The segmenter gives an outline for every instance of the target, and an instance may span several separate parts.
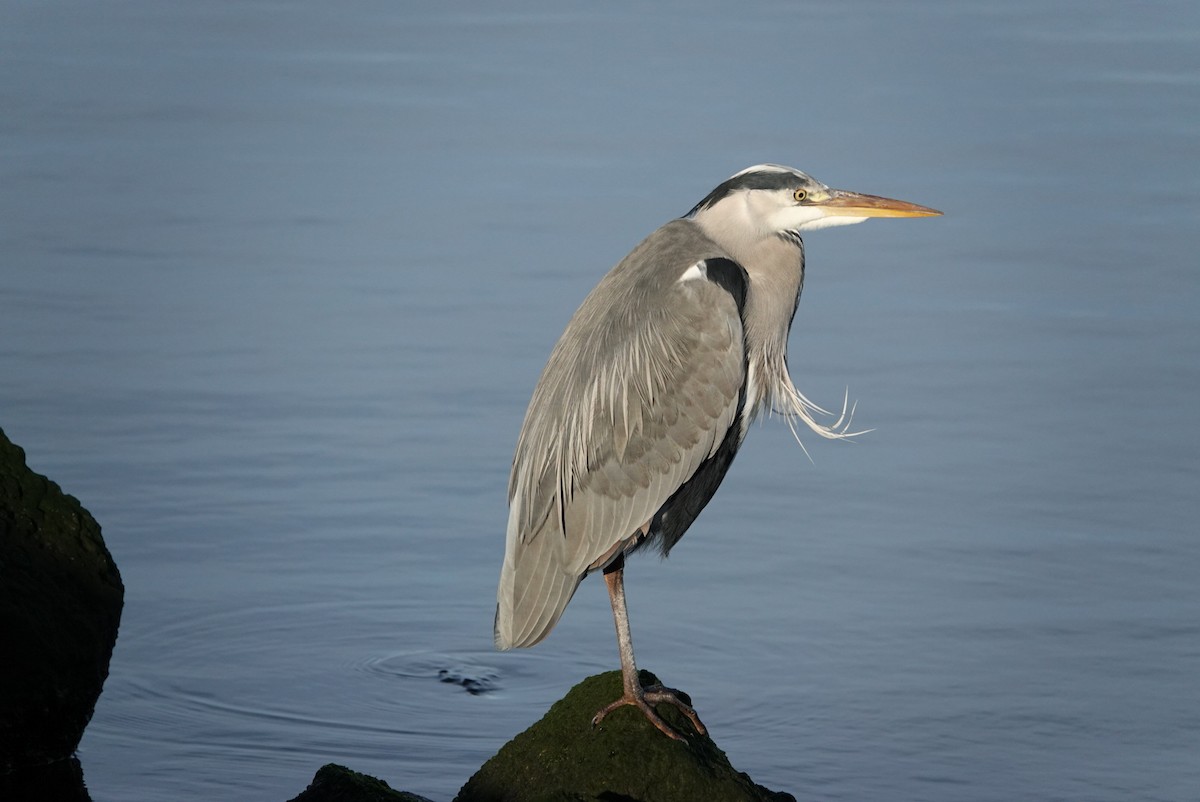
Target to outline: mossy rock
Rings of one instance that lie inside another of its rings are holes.
[[[592,727],[593,714],[622,694],[621,673],[614,671],[590,677],[576,686],[540,720],[510,741],[465,784],[454,802],[698,802],[796,802],[790,794],[769,791],[753,782],[746,774],[736,771],[710,737],[696,734],[685,717],[673,705],[661,704],[656,708],[661,717],[688,740],[682,742],[665,737],[635,707],[622,707],[609,714],[600,725]],[[644,687],[658,682],[651,673],[642,671],[639,677]]]
[[[124,591],[120,575],[102,539],[99,525],[74,497],[64,494],[58,485],[26,467],[24,452],[0,432],[0,631],[4,639],[0,670],[0,774],[66,759],[75,752],[104,684],[119,625]]]
[[[330,763],[319,769],[308,788],[289,802],[431,802],[427,798],[392,789],[386,782],[351,770],[343,766]]]

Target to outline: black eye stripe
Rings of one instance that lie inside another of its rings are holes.
[[[735,176],[720,184],[694,207],[689,211],[687,216],[693,215],[697,212],[710,207],[734,192],[742,190],[771,190],[794,189],[802,187],[805,182],[803,178],[793,173],[777,171],[756,171]]]

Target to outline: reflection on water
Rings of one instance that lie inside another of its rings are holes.
[[[787,161],[835,185],[928,203],[948,216],[916,226],[879,222],[809,237],[809,277],[792,338],[792,371],[808,396],[834,405],[848,386],[868,435],[855,445],[809,442],[810,463],[777,420],[756,427],[719,495],[668,562],[634,559],[627,582],[640,663],[692,695],[718,743],[759,782],[806,798],[950,800],[1196,798],[1200,731],[1196,517],[1198,337],[1194,159],[1200,139],[1200,14],[1190,3],[1159,3],[1156,14],[1073,2],[1025,7],[989,3],[630,8],[537,6],[481,14],[435,5],[209,3],[164,5],[23,5],[0,25],[6,115],[0,125],[0,426],[99,519],[127,584],[127,607],[110,677],[80,754],[96,802],[178,799],[282,800],[298,794],[321,764],[334,760],[440,801],[581,677],[617,666],[606,595],[589,579],[550,639],[529,652],[495,654],[490,631],[502,543],[507,465],[525,404],[549,349],[581,297],[638,239],[748,163]]]

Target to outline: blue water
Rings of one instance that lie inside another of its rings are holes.
[[[847,388],[869,433],[853,445],[808,438],[809,461],[777,419],[756,427],[720,493],[669,560],[635,559],[627,577],[638,662],[692,695],[718,743],[759,782],[809,800],[1200,800],[1200,422],[1200,172],[1200,8],[1193,3],[964,3],[520,4],[490,11],[443,3],[68,2],[0,9],[0,427],[98,518],[128,588],[110,677],[79,753],[96,802],[290,799],[330,760],[445,802],[484,760],[584,676],[618,665],[602,583],[587,580],[553,636],[531,651],[493,653],[490,628],[503,539],[507,467],[528,396],[550,348],[583,295],[635,242],[740,168],[763,160],[792,164],[835,186],[903,198],[947,211],[939,220],[885,221],[810,235],[808,280],[791,341],[793,375],[810,398],[837,406]],[[495,690],[472,696],[440,672],[482,680]]]

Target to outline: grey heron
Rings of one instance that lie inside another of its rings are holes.
[[[706,731],[693,709],[672,688],[640,686],[623,592],[624,557],[652,543],[665,557],[715,494],[758,411],[768,407],[802,421],[826,439],[852,436],[845,407],[837,421],[822,423],[822,411],[795,388],[787,368],[787,339],[804,280],[804,231],[856,223],[871,217],[920,217],[941,215],[939,211],[903,201],[835,189],[794,168],[762,163],[740,171],[716,187],[686,214],[654,231],[604,277],[578,308],[551,354],[530,401],[516,447],[508,489],[509,515],[494,630],[496,648],[531,647],[553,629],[585,575],[602,571],[615,617],[624,694],[595,715],[594,724],[621,705],[636,705],[663,734],[682,739],[652,708],[661,702],[678,706],[701,734]]]

